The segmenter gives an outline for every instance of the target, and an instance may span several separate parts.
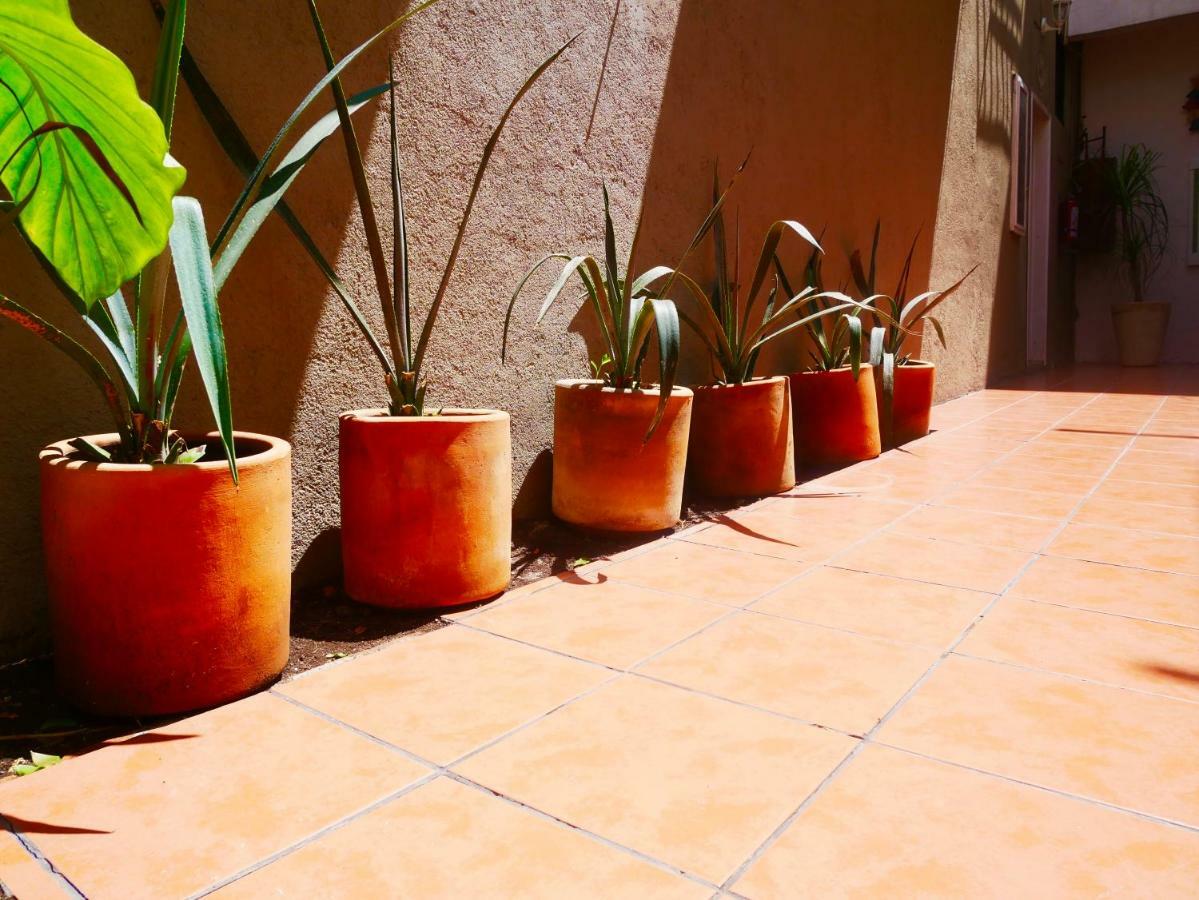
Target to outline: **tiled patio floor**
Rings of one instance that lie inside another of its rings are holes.
[[[20,897],[546,897],[1105,896],[1194,897],[1199,883],[1199,369],[1081,370],[971,395],[938,407],[931,437],[723,518],[446,619],[446,626],[331,665],[261,694],[0,785],[0,810],[18,835],[0,832],[0,879]]]

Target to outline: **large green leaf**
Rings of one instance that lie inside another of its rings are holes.
[[[226,352],[211,262],[200,203],[193,198],[179,197],[174,199],[175,220],[170,233],[170,244],[181,301],[197,363],[227,456],[233,479],[237,482],[237,475]]]
[[[25,233],[50,261],[65,283],[88,304],[109,296],[138,272],[165,247],[172,216],[170,200],[186,178],[183,168],[166,165],[167,143],[162,124],[151,108],[140,99],[132,75],[117,57],[82,33],[73,23],[67,0],[0,0],[0,77],[13,91],[0,91],[0,158],[7,158],[29,134],[30,122],[36,127],[50,121],[62,122],[89,134],[122,183],[127,186],[135,203],[130,204],[72,129],[61,129],[23,146],[0,178],[13,197],[21,198],[36,184],[36,192],[19,217]]]

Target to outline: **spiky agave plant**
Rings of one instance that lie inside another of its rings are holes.
[[[602,350],[599,359],[590,361],[593,374],[613,389],[635,389],[647,386],[642,374],[650,346],[651,331],[657,334],[659,400],[644,438],[649,441],[661,421],[674,386],[680,346],[680,315],[669,295],[676,281],[685,285],[695,296],[703,297],[703,289],[681,270],[683,263],[712,227],[728,192],[716,198],[714,204],[675,266],[657,265],[633,275],[641,222],[637,223],[624,269],[620,267],[607,185],[603,186],[605,250],[602,260],[591,254],[547,253],[521,279],[509,303],[504,324],[501,359],[505,361],[511,317],[516,302],[530,278],[545,265],[557,260],[565,264],[541,305],[535,320],[539,324],[575,274],[581,282],[599,328]]]
[[[341,289],[337,292],[380,363],[389,396],[389,413],[396,416],[423,416],[426,392],[425,366],[429,343],[456,264],[479,189],[498,141],[512,113],[531,87],[577,38],[575,34],[541,62],[521,84],[497,122],[485,144],[458,227],[435,292],[418,331],[414,329],[409,277],[408,230],[399,155],[394,63],[390,72],[390,193],[393,221],[393,242],[390,262],[385,252],[363,159],[351,118],[349,105],[339,77],[333,76],[329,82],[339,119],[386,330],[386,346],[379,340],[348,293]],[[307,0],[311,18],[328,71],[332,74],[340,67],[333,57],[315,0]]]
[[[843,293],[824,291],[814,283],[810,283],[794,294],[779,270],[756,319],[754,313],[783,236],[792,232],[809,245],[812,254],[823,253],[820,243],[805,226],[794,220],[777,220],[767,230],[748,291],[743,293],[739,282],[740,226],[735,228],[732,269],[728,262],[728,247],[717,171],[714,166],[712,192],[716,214],[712,227],[716,279],[710,292],[700,294],[699,308],[707,328],[681,310],[679,316],[704,342],[720,369],[720,381],[732,385],[743,384],[753,378],[759,354],[766,344],[797,329],[816,327],[817,320],[861,310],[864,306]],[[816,311],[795,317],[795,313],[806,308]],[[779,303],[780,291],[785,295]]]
[[[1160,165],[1161,155],[1142,144],[1124,146],[1113,166],[1107,169],[1106,181],[1116,227],[1115,255],[1122,275],[1128,280],[1135,302],[1142,302],[1149,281],[1163,259],[1168,245],[1169,225],[1168,211],[1156,185],[1156,173]]]
[[[925,321],[932,325],[942,347],[946,346],[943,324],[931,313],[943,302],[951,297],[977,268],[973,268],[947,289],[926,291],[908,299],[908,292],[912,263],[920,232],[915,235],[905,258],[894,292],[890,295],[877,293],[878,251],[881,232],[881,221],[877,221],[873,234],[868,268],[863,266],[861,251],[855,250],[850,254],[850,269],[857,288],[865,296],[875,297],[875,313],[869,341],[869,358],[878,381],[881,409],[880,424],[884,445],[890,445],[892,437],[895,368],[914,362],[904,351],[905,342],[911,335],[922,334]]]

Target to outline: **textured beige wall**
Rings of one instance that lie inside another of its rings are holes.
[[[1171,302],[1171,324],[1163,350],[1164,362],[1199,362],[1199,266],[1188,265],[1190,168],[1199,163],[1199,135],[1189,132],[1187,117],[1180,107],[1198,71],[1195,49],[1199,44],[1199,14],[1089,39],[1083,47],[1082,80],[1083,109],[1091,135],[1097,136],[1106,125],[1108,155],[1117,156],[1125,144],[1143,143],[1162,155],[1157,184],[1168,211],[1170,233],[1167,251],[1147,290],[1146,299]],[[1077,344],[1079,360],[1112,362],[1118,358],[1109,305],[1131,300],[1131,291],[1108,256],[1088,256],[1079,259]]]
[[[1006,235],[1007,80],[1013,64],[1029,69],[1043,47],[1022,50],[1023,5],[972,0],[928,0],[918,5],[890,0],[834,4],[806,0],[623,0],[592,131],[584,138],[613,5],[592,0],[445,0],[398,36],[404,109],[401,124],[413,242],[415,297],[426,299],[435,285],[482,141],[523,74],[567,35],[586,29],[578,44],[540,83],[511,121],[483,189],[432,350],[430,397],[434,403],[503,407],[513,414],[517,512],[532,514],[545,505],[553,378],[584,375],[590,322],[566,302],[537,330],[529,324],[543,278],[521,304],[509,363],[497,361],[503,305],[525,268],[546,250],[601,249],[600,182],[610,184],[622,246],[640,210],[645,211],[642,264],[673,263],[707,208],[711,161],[719,157],[727,173],[752,145],[753,158],[729,210],[742,221],[744,266],[751,264],[763,226],[784,215],[827,230],[830,282],[843,280],[846,250],[867,243],[876,216],[884,220],[884,284],[892,281],[912,233],[924,228],[915,277],[939,284],[979,260],[985,269],[944,315],[951,338],[941,396],[980,386],[989,374],[1019,367],[1023,343],[1019,245]],[[239,427],[289,436],[295,445],[295,555],[298,579],[323,579],[336,571],[337,519],[336,413],[382,401],[386,395],[367,347],[284,226],[269,221],[222,295]],[[0,328],[6,427],[0,431],[5,518],[0,521],[0,569],[6,573],[7,603],[0,607],[0,657],[44,647],[44,616],[36,533],[36,449],[50,440],[107,427],[83,377],[14,330]],[[195,6],[188,42],[218,91],[258,148],[322,70],[302,4],[296,0],[207,0]],[[378,324],[370,297],[373,285],[339,145],[328,146],[292,190],[290,201]],[[80,24],[130,63],[144,88],[153,57],[155,22],[144,5],[120,0],[75,0]],[[175,153],[190,169],[187,190],[201,197],[214,229],[240,183],[184,97],[176,132]],[[323,5],[336,51],[343,52],[404,8],[399,0],[357,0]],[[0,286],[46,310],[60,307],[16,244],[1,242]],[[357,120],[374,182],[386,186],[386,118],[366,110]],[[357,89],[380,80],[385,56],[373,53],[348,81]],[[806,355],[798,342],[781,346],[764,367],[795,368]],[[193,377],[180,421],[206,421]],[[706,366],[692,349],[683,368],[687,377],[705,378]],[[697,275],[710,273],[709,250],[694,262]],[[168,510],[163,527],[187,510]]]

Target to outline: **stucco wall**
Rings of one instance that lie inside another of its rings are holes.
[[[565,302],[536,330],[530,323],[542,279],[520,306],[509,363],[497,360],[503,305],[523,270],[546,250],[601,249],[600,182],[609,182],[622,247],[640,210],[645,214],[641,264],[673,263],[707,208],[711,163],[718,157],[727,173],[752,146],[754,155],[729,211],[742,223],[743,267],[752,263],[763,226],[785,215],[826,230],[829,282],[843,281],[847,249],[866,245],[876,217],[884,223],[883,284],[891,284],[913,233],[923,228],[914,281],[945,285],[977,261],[983,266],[963,294],[944,309],[951,349],[928,352],[943,364],[939,396],[952,396],[1023,364],[1021,245],[1006,234],[1008,82],[1013,65],[1029,79],[1052,77],[1039,36],[1027,47],[1024,24],[1034,14],[1013,0],[949,0],[912,4],[883,0],[836,4],[789,0],[623,0],[593,125],[586,130],[613,6],[588,0],[448,0],[417,19],[397,37],[404,108],[400,132],[407,172],[415,298],[428,298],[455,227],[480,145],[522,75],[564,37],[584,28],[578,44],[541,82],[513,119],[492,163],[432,347],[431,402],[505,408],[513,414],[514,484],[519,514],[545,508],[553,378],[585,375],[589,319]],[[295,558],[299,580],[332,578],[337,566],[336,416],[340,410],[381,403],[386,396],[370,354],[336,300],[284,227],[269,221],[222,295],[238,426],[287,436],[295,445]],[[0,463],[6,515],[0,522],[0,569],[6,573],[7,602],[0,607],[0,657],[44,647],[44,610],[37,537],[35,450],[51,440],[106,427],[86,380],[24,334],[0,327],[6,428],[0,430]],[[194,9],[188,44],[235,116],[259,148],[322,70],[302,2],[207,0]],[[289,200],[376,322],[371,275],[339,146],[330,144],[304,174]],[[190,169],[187,190],[202,198],[214,229],[240,185],[186,96],[181,98],[175,153]],[[80,25],[128,61],[146,87],[157,29],[146,6],[122,0],[75,0]],[[324,3],[326,23],[340,53],[404,8],[398,0]],[[0,285],[43,310],[62,307],[12,240],[1,244]],[[386,119],[366,110],[357,119],[374,181],[386,196]],[[381,80],[385,57],[373,53],[348,81],[358,88]],[[765,362],[785,371],[803,363],[804,350],[791,342]],[[207,424],[194,377],[179,420]],[[703,379],[707,369],[692,340],[683,374]],[[709,249],[694,262],[696,275],[710,273]]]
[[[1090,134],[1097,136],[1106,125],[1108,154],[1116,156],[1125,144],[1142,143],[1161,154],[1161,166],[1157,176],[1159,191],[1167,206],[1170,232],[1168,250],[1146,293],[1147,299],[1172,303],[1170,327],[1162,357],[1167,362],[1199,362],[1199,266],[1187,265],[1189,169],[1199,158],[1199,134],[1189,132],[1187,118],[1181,107],[1199,69],[1195,49],[1199,44],[1199,15],[1192,15],[1088,40],[1083,47],[1082,66],[1083,109]],[[1077,348],[1081,361],[1115,361],[1117,352],[1110,316],[1110,303],[1131,300],[1130,289],[1118,277],[1110,258],[1092,256],[1079,258]]]

